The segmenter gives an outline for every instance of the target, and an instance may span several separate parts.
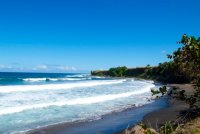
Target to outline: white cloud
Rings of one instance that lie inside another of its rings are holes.
[[[71,67],[72,72],[73,71],[77,71],[78,70],[74,67]]]
[[[55,69],[62,70],[69,70],[69,68],[65,66],[56,66]]]
[[[78,70],[76,68],[72,66],[70,67],[71,66],[59,65],[39,65],[32,68],[25,67],[17,65],[8,65],[0,64],[0,71],[25,71],[29,72],[30,71],[39,72],[37,71],[42,72],[73,72]]]
[[[46,65],[40,65],[35,68],[38,69],[41,70],[39,69],[43,70],[47,70],[48,68],[48,66]]]
[[[12,65],[14,64],[10,65],[0,64],[0,71],[9,71],[13,72],[14,71],[15,72],[20,71],[24,71],[24,68],[19,66],[20,65]]]
[[[62,66],[61,66],[56,66],[55,69],[66,71],[75,71],[78,70],[74,67]]]
[[[9,65],[6,65],[0,64],[0,69],[12,69],[13,67]]]
[[[78,70],[74,67],[65,66],[59,65],[41,65],[37,66],[31,69],[34,71],[50,71],[55,72],[53,71],[60,72],[72,71],[76,71]]]
[[[4,68],[6,66],[1,64],[0,63],[0,68]]]

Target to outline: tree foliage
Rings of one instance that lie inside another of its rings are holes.
[[[198,38],[193,37],[195,36],[190,36],[190,37],[185,34],[184,34],[181,41],[177,43],[182,44],[182,46],[178,50],[173,53],[173,55],[168,55],[169,58],[173,59],[174,62],[179,65],[179,66],[182,70],[186,72],[187,77],[190,77],[193,81],[196,90],[195,90],[194,94],[189,96],[184,94],[184,91],[180,91],[178,97],[182,96],[182,99],[186,101],[190,106],[191,110],[197,112],[195,113],[199,114],[200,106],[200,37]]]
[[[192,115],[195,116],[200,115],[200,37],[198,38],[193,37],[195,36],[190,36],[190,37],[185,34],[184,34],[181,41],[179,42],[178,43],[178,44],[182,44],[182,47],[178,48],[178,50],[174,51],[173,55],[168,55],[168,59],[169,58],[173,60],[172,62],[177,65],[177,68],[184,73],[187,78],[189,78],[194,85],[195,90],[194,94],[190,95],[186,95],[185,92],[185,90],[178,91],[175,89],[173,89],[173,97],[180,100],[184,101],[189,104],[190,108],[189,110]],[[155,94],[155,92],[152,93]]]
[[[152,96],[153,95],[161,94],[163,97],[165,95],[167,91],[167,87],[165,86],[161,87],[157,90],[153,89],[151,89]]]
[[[108,75],[114,77],[122,77],[126,75],[127,67],[125,66],[122,67],[110,68],[108,72]]]
[[[164,77],[166,73],[169,75],[176,74],[176,70],[177,71],[181,74],[185,74],[183,75],[190,80],[190,82],[194,84],[194,88],[195,90],[194,94],[190,95],[185,94],[185,90],[178,91],[175,87],[172,91],[172,96],[177,99],[184,101],[190,106],[189,113],[194,116],[199,116],[200,114],[200,38],[195,38],[194,36],[190,36],[190,37],[185,34],[184,34],[181,41],[177,43],[182,44],[182,47],[178,48],[178,50],[174,51],[173,55],[167,55],[172,61],[165,64],[161,64],[158,67],[155,71],[159,71],[156,73],[161,73]],[[166,88],[164,87],[163,87],[156,91],[151,89],[152,95],[156,95],[157,94],[162,93],[162,97],[166,91],[167,92]],[[169,73],[168,71],[173,71],[173,67],[175,69],[173,73]],[[173,64],[171,67],[168,65]],[[163,65],[167,66],[163,68]],[[163,69],[165,70],[160,70],[159,68]],[[152,73],[152,69],[151,72],[149,73]]]
[[[146,70],[143,76],[144,78],[156,80],[160,82],[167,83],[186,83],[190,81],[188,77],[186,77],[185,73],[182,72],[179,68],[177,64],[176,64],[172,61],[170,62],[158,63],[160,64],[156,67],[152,67],[146,68]]]
[[[200,83],[200,37],[196,38],[193,36],[188,36],[185,34],[184,34],[180,42],[177,43],[182,45],[178,50],[174,51],[173,55],[168,55],[168,58],[173,59],[173,60],[179,67],[181,69],[186,73],[187,77],[189,77],[194,80],[195,80],[195,83],[198,84]]]

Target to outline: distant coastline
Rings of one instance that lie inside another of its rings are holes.
[[[127,68],[126,66],[114,67],[107,70],[97,70],[91,71],[91,75],[94,76],[99,76],[112,77],[131,78],[139,78],[149,80],[151,80],[165,84],[178,83],[176,84],[190,83],[191,79],[188,78],[184,73],[180,72],[177,69],[176,65],[172,62],[167,62],[163,63],[159,63],[159,65],[157,66],[152,66],[148,65],[145,67]]]

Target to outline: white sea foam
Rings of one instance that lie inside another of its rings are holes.
[[[88,74],[77,74],[73,75],[66,75],[66,77],[76,77],[81,78],[86,77],[91,75]]]
[[[106,77],[94,76],[90,76],[93,78],[104,78]]]
[[[26,78],[22,80],[29,82],[33,82],[46,81],[46,78]]]
[[[140,90],[129,92],[119,94],[103,95],[91,97],[75,99],[71,100],[64,100],[56,102],[47,103],[43,103],[39,104],[30,105],[15,107],[7,108],[0,110],[0,115],[10,114],[20,112],[27,110],[33,109],[46,108],[52,106],[57,106],[74,105],[85,105],[90,104],[99,103],[112,100],[128,97],[134,95],[142,94],[150,91],[151,87],[152,88],[156,86],[152,84],[150,84],[144,88]]]
[[[123,82],[127,80],[121,79],[119,80],[112,80],[96,81],[81,82],[73,83],[57,84],[53,84],[37,85],[24,85],[8,86],[0,86],[0,93],[7,93],[18,92],[35,91],[48,90],[49,88],[49,90],[66,89],[76,88],[85,87],[89,87],[103,85],[107,85],[123,83]]]
[[[90,80],[92,78],[61,78],[57,80],[62,80],[65,81],[63,80],[73,81],[86,80]]]
[[[76,78],[65,77],[67,78],[27,78],[23,79],[23,81],[30,82],[35,82],[48,81],[46,80],[51,81],[75,81],[86,80],[90,80],[91,78],[90,77],[86,78],[82,77],[84,78],[80,77]]]

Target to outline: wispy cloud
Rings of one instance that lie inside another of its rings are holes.
[[[14,65],[8,65],[0,64],[0,71],[5,72],[12,72],[21,71],[24,69],[22,67]]]
[[[9,65],[6,65],[0,64],[0,69],[12,69],[13,67]]]
[[[66,71],[76,71],[77,69],[75,67],[63,66],[56,66],[55,69]]]
[[[72,66],[73,67],[61,65],[40,65],[35,67],[31,70],[40,71],[49,71],[60,72],[73,71],[77,71],[77,69],[76,68]]]
[[[73,72],[78,71],[78,69],[72,66],[60,65],[48,65],[42,64],[44,65],[38,65],[34,67],[30,68],[26,67],[21,67],[19,63],[19,65],[8,65],[0,64],[0,71],[26,71],[30,72],[28,71],[33,72]]]
[[[48,66],[46,65],[40,65],[35,68],[38,69],[41,70],[39,69],[43,70],[47,70],[48,68]]]

